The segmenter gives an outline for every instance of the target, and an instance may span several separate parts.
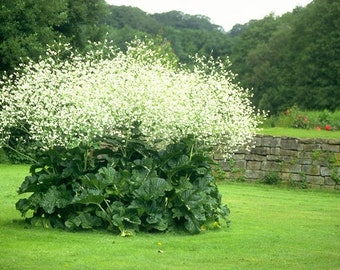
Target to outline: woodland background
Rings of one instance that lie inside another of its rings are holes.
[[[252,101],[257,108],[270,111],[273,116],[295,105],[304,110],[327,110],[334,111],[340,109],[340,2],[336,0],[315,0],[305,7],[297,7],[292,11],[279,16],[269,14],[261,20],[252,20],[245,24],[236,24],[228,33],[220,26],[211,23],[208,17],[200,15],[191,16],[178,11],[155,14],[149,14],[135,7],[109,5],[103,0],[61,0],[57,1],[33,0],[2,0],[0,13],[0,74],[13,72],[14,68],[29,58],[38,60],[50,44],[61,44],[67,42],[77,49],[86,51],[89,45],[87,41],[112,40],[117,47],[124,49],[125,43],[137,37],[142,38],[146,36],[154,39],[171,50],[178,63],[190,64],[189,55],[196,54],[231,59],[231,70],[238,75],[237,79],[243,87],[253,89],[254,96]]]

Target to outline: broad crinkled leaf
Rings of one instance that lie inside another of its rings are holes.
[[[165,180],[161,178],[150,178],[152,179],[148,179],[142,183],[142,184],[134,193],[135,196],[144,200],[151,200],[159,197],[164,195],[166,191],[168,191],[172,189],[171,185]]]
[[[189,163],[189,157],[186,155],[182,155],[178,157],[177,157],[174,159],[172,159],[168,161],[168,165],[172,168],[176,168],[181,167],[185,165],[188,165]]]
[[[84,189],[81,194],[76,195],[73,199],[72,203],[89,204],[97,204],[97,205],[103,202],[106,197],[106,196],[102,194],[101,190],[95,189]]]
[[[65,185],[58,186],[60,187],[53,186],[50,188],[48,190],[42,197],[40,204],[40,205],[48,214],[52,214],[55,210],[55,208],[64,208],[71,203],[72,197],[71,192],[66,189]]]
[[[148,224],[150,224],[152,228],[156,229],[160,231],[163,231],[167,229],[168,227],[168,220],[160,213],[151,213],[147,218],[146,220]]]
[[[76,227],[80,227],[84,229],[90,229],[101,226],[102,224],[101,220],[99,217],[91,215],[90,213],[85,213],[83,212],[78,215],[74,217],[69,219],[65,222],[65,226],[70,229],[74,229]]]
[[[198,221],[188,215],[186,215],[185,217],[186,219],[186,223],[185,221],[184,225],[188,232],[192,233],[193,234],[199,233],[200,231],[200,225]]]

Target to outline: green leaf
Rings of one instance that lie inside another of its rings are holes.
[[[83,189],[81,194],[77,194],[73,199],[72,203],[77,204],[75,203],[86,204],[94,204],[98,205],[102,203],[106,197],[107,196],[103,195],[101,190],[95,189]]]
[[[168,161],[168,165],[172,168],[177,168],[185,166],[189,164],[190,162],[189,157],[186,155],[182,155],[180,156],[175,158]]]
[[[118,179],[120,179],[120,176],[119,172],[112,167],[103,167],[98,170],[97,178],[99,178],[103,183],[104,184],[108,185],[109,184],[117,182]],[[98,177],[99,174],[102,178],[102,179]]]
[[[185,221],[184,225],[187,231],[193,234],[196,234],[200,232],[200,225],[198,221],[190,216],[191,215],[187,215],[185,216],[186,222]]]
[[[22,199],[19,199],[21,200],[17,201],[16,205],[16,209],[20,211],[23,217],[24,215],[25,217],[25,213],[26,214],[28,210],[30,210],[32,206],[31,201],[26,198]]]
[[[132,193],[138,198],[140,198],[144,200],[152,200],[159,197],[164,195],[166,191],[171,191],[172,187],[167,181],[161,178],[150,178],[152,179],[148,179],[142,183],[142,185],[136,190]]]
[[[99,176],[101,175],[87,174],[79,178],[82,182],[84,188],[95,189],[102,190],[107,187],[108,183]]]
[[[154,229],[161,231],[165,231],[168,227],[168,222],[166,218],[160,213],[151,213],[146,219],[147,223]]]
[[[172,210],[171,210],[173,214],[173,216],[172,214],[173,218],[175,218],[179,219],[184,216],[185,216],[186,211],[187,212],[186,210],[182,211],[180,207],[175,207],[177,208],[172,208]]]
[[[120,231],[122,234],[125,230],[126,232],[127,227],[132,228],[137,228],[141,223],[141,222],[140,218],[136,215],[136,211],[132,209],[130,209],[125,205],[122,202],[116,201],[109,206],[109,210],[107,212],[110,214],[111,218],[110,222],[113,226],[117,227]]]
[[[38,178],[36,175],[31,175],[33,176],[26,176],[24,181],[21,185],[18,191],[19,195],[20,194],[27,192],[34,192],[39,190],[41,188],[37,186]]]
[[[65,185],[58,186],[60,187],[53,186],[50,188],[48,190],[42,197],[40,204],[40,205],[48,214],[52,214],[55,210],[55,208],[64,208],[71,203],[72,197],[72,196],[69,190],[67,190]]]
[[[82,212],[76,216],[73,217],[68,219],[65,223],[65,226],[70,229],[73,229],[81,227],[81,228],[86,229],[90,229],[101,226],[102,224],[102,222],[100,218],[89,213],[86,213]]]

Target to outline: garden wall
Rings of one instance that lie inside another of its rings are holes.
[[[215,158],[222,166],[228,179],[244,181],[254,181],[263,180],[267,182],[275,182],[281,180],[293,185],[303,187],[319,187],[334,189],[340,189],[340,140],[330,139],[301,139],[286,137],[276,137],[264,135],[259,135],[254,138],[256,146],[249,151],[239,151],[233,154],[232,159],[225,161],[221,156],[215,155]]]

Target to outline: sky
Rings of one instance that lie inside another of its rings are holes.
[[[137,7],[146,12],[151,14],[167,12],[172,10],[181,11],[187,14],[194,15],[204,15],[210,18],[211,23],[216,24],[223,27],[225,31],[230,31],[235,24],[244,24],[253,19],[261,19],[270,13],[279,16],[287,12],[291,12],[297,6],[305,6],[313,0],[168,0],[106,0],[106,2],[112,5],[121,6],[121,5]]]

